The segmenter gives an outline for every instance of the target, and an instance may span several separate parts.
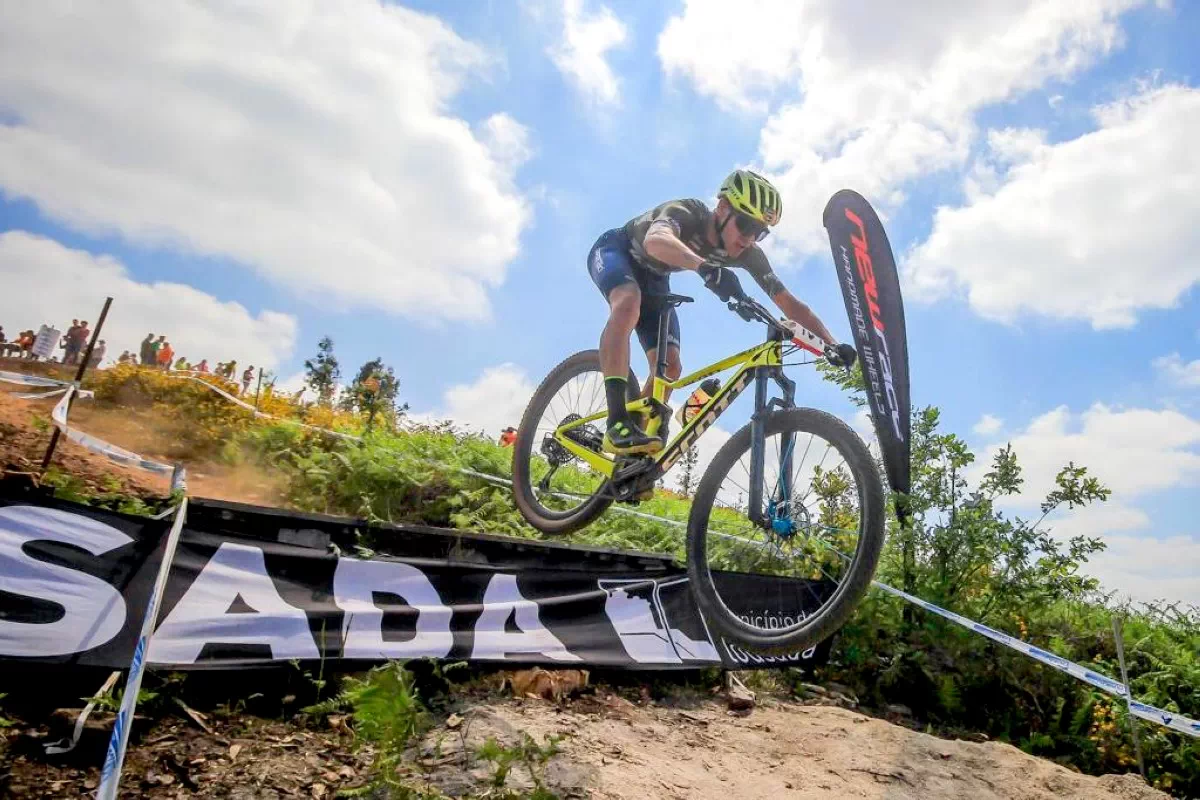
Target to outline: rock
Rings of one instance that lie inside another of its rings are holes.
[[[588,685],[589,675],[588,670],[546,670],[539,667],[512,672],[506,678],[514,697],[525,697],[530,696],[539,697],[549,700],[559,700],[574,693]]]
[[[728,708],[734,711],[742,711],[752,709],[755,704],[755,693],[735,684],[729,687],[726,693]]]
[[[910,717],[914,714],[907,706],[900,704],[889,704],[886,709],[887,713],[906,717]]]

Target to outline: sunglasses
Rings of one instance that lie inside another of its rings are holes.
[[[766,238],[770,231],[766,225],[740,212],[734,211],[732,212],[737,229],[742,235],[754,239],[757,243]]]

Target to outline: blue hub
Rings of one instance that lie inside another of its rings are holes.
[[[780,537],[786,539],[792,537],[796,532],[796,526],[794,521],[784,512],[788,504],[778,504],[772,499],[768,504],[768,518],[770,521],[772,531]]]

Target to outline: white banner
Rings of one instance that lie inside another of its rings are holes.
[[[46,325],[42,325],[37,334],[31,352],[40,358],[48,360],[52,357],[61,337],[61,332],[55,328]]]

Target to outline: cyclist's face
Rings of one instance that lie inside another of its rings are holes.
[[[733,215],[723,227],[721,231],[722,244],[727,253],[735,257],[739,255],[746,249],[756,242],[756,236],[744,234],[736,223],[736,212],[727,206],[724,209],[724,213]]]

